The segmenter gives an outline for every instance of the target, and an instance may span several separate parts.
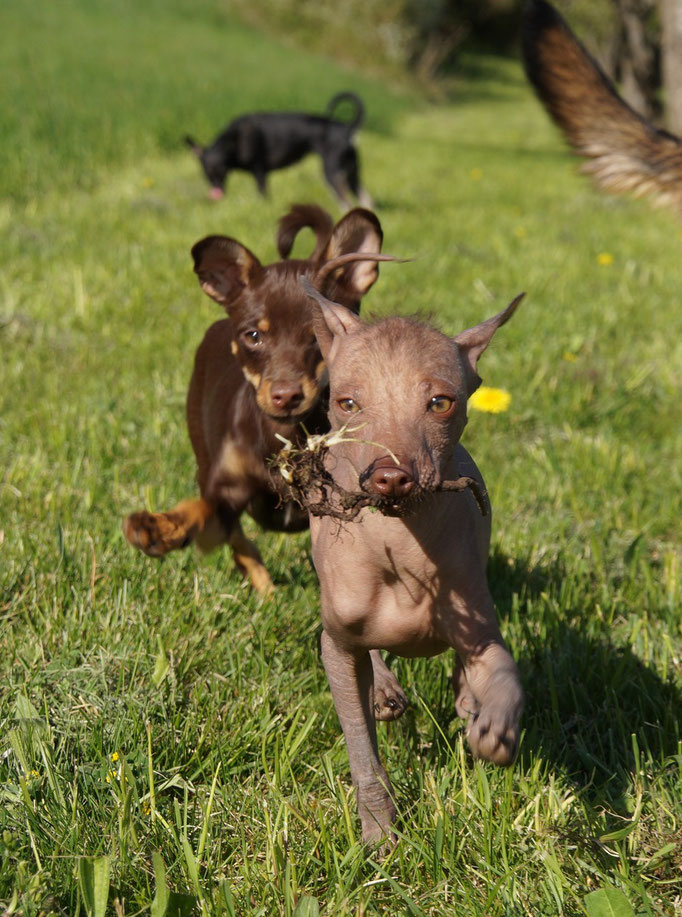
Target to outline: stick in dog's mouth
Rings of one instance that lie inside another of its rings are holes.
[[[273,485],[283,500],[292,500],[315,516],[327,516],[342,521],[353,521],[364,508],[369,507],[389,516],[399,517],[406,516],[413,512],[426,495],[441,492],[458,492],[470,489],[482,516],[488,515],[487,492],[481,482],[469,476],[462,476],[454,480],[440,482],[430,487],[419,486],[404,499],[399,500],[365,491],[349,491],[337,483],[325,465],[325,458],[334,442],[334,437],[343,436],[345,428],[338,433],[308,438],[305,448],[295,449],[290,441],[276,434],[286,445],[273,460],[271,470]]]

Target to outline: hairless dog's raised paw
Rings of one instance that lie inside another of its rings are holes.
[[[513,764],[518,750],[519,738],[518,716],[514,710],[499,704],[492,704],[488,707],[485,707],[477,714],[470,718],[466,732],[468,741],[475,756],[492,762],[500,766],[509,766]]]
[[[488,760],[500,766],[512,765],[518,752],[519,738],[519,722],[523,708],[523,697],[515,670],[505,671],[495,671],[485,679],[481,677],[481,672],[476,673],[476,684],[479,697],[475,696],[467,678],[463,666],[459,663],[452,678],[456,696],[456,709],[458,714],[466,723],[466,736],[474,756]]]

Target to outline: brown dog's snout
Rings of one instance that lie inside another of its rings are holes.
[[[294,409],[300,405],[304,398],[303,388],[299,382],[280,381],[272,384],[270,397],[273,405],[277,410],[285,411],[289,411]]]
[[[403,498],[409,495],[415,487],[415,480],[412,472],[406,465],[397,465],[393,463],[375,464],[367,478],[364,485],[367,490],[385,497]]]

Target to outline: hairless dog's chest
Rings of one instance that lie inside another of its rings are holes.
[[[341,524],[327,517],[311,519],[313,557],[323,588],[323,624],[328,631],[338,633],[351,646],[379,648],[409,657],[430,656],[442,652],[447,645],[451,615],[467,615],[472,568],[484,569],[490,529],[490,516],[482,517],[469,492],[427,495],[419,513],[403,518],[391,518],[366,509],[355,522]],[[457,466],[466,463],[469,471],[478,469],[460,445],[456,451]]]

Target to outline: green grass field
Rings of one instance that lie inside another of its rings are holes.
[[[681,228],[672,215],[637,202],[600,196],[578,172],[513,61],[470,58],[447,104],[436,106],[259,35],[230,20],[217,0],[10,2],[2,10],[0,326],[0,912],[4,915],[412,915],[673,915],[682,913],[682,632],[680,620],[682,448]],[[270,198],[261,200],[249,175],[233,175],[224,202],[210,202],[196,163],[178,140],[187,131],[207,140],[232,116],[254,107],[322,107],[342,87],[362,93],[370,115],[359,141],[365,175],[385,231],[385,250],[415,261],[384,267],[365,310],[427,314],[452,334],[498,311],[522,289],[527,300],[481,361],[484,382],[511,392],[511,408],[504,414],[472,413],[464,440],[485,473],[495,511],[490,578],[504,632],[522,673],[527,699],[521,757],[509,772],[471,761],[449,687],[452,657],[393,663],[412,704],[402,721],[380,729],[380,746],[396,789],[402,842],[383,862],[362,850],[344,746],[318,654],[319,604],[306,536],[255,535],[279,590],[265,603],[243,586],[226,551],[201,558],[193,549],[156,562],[132,551],[121,534],[122,516],[144,505],[158,510],[194,493],[194,463],[184,424],[184,400],[195,347],[220,310],[201,293],[191,269],[190,246],[211,231],[234,235],[266,261],[275,259],[275,222],[293,201],[318,201],[339,216],[316,159],[272,176]]]

